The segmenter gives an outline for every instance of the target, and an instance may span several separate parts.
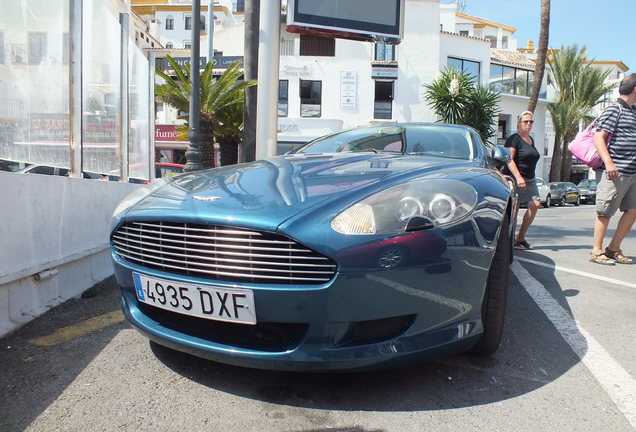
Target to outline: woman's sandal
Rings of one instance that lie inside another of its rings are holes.
[[[625,256],[620,249],[616,251],[611,250],[608,248],[606,248],[604,254],[609,258],[620,264],[633,264],[633,260],[632,259]]]
[[[604,265],[615,265],[616,262],[605,254],[604,252],[594,253],[595,252],[590,252],[589,261]]]

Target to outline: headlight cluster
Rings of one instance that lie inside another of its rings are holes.
[[[475,208],[477,201],[477,192],[470,185],[458,180],[427,179],[415,181],[386,189],[355,204],[342,212],[333,219],[331,225],[336,232],[353,235],[369,235],[380,233],[401,232],[406,230],[412,218],[427,219],[435,226],[439,226],[454,223],[460,220],[468,214]]]

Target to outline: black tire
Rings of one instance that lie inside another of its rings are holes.
[[[551,205],[551,196],[547,194],[546,199],[543,205],[544,208],[549,208]]]
[[[481,337],[471,350],[472,354],[483,355],[490,355],[497,351],[500,344],[504,326],[507,300],[509,277],[509,268],[512,252],[511,246],[508,217],[506,216],[503,222],[496,249],[490,269],[487,280],[481,312],[484,331]]]

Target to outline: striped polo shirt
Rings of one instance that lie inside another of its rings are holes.
[[[609,153],[620,174],[624,176],[632,176],[636,175],[636,108],[631,107],[623,100],[619,98],[616,104],[612,104],[604,110],[599,119],[597,125],[597,130],[603,130],[612,133],[612,135],[609,146]]]

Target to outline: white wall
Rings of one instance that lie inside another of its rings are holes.
[[[20,174],[0,171],[0,187],[3,205],[0,209],[0,310],[0,336],[29,321],[38,315],[70,298],[77,296],[96,283],[111,275],[113,271],[108,246],[110,219],[116,204],[140,185],[44,175]],[[36,282],[32,275],[49,269],[53,270],[54,275]]]

